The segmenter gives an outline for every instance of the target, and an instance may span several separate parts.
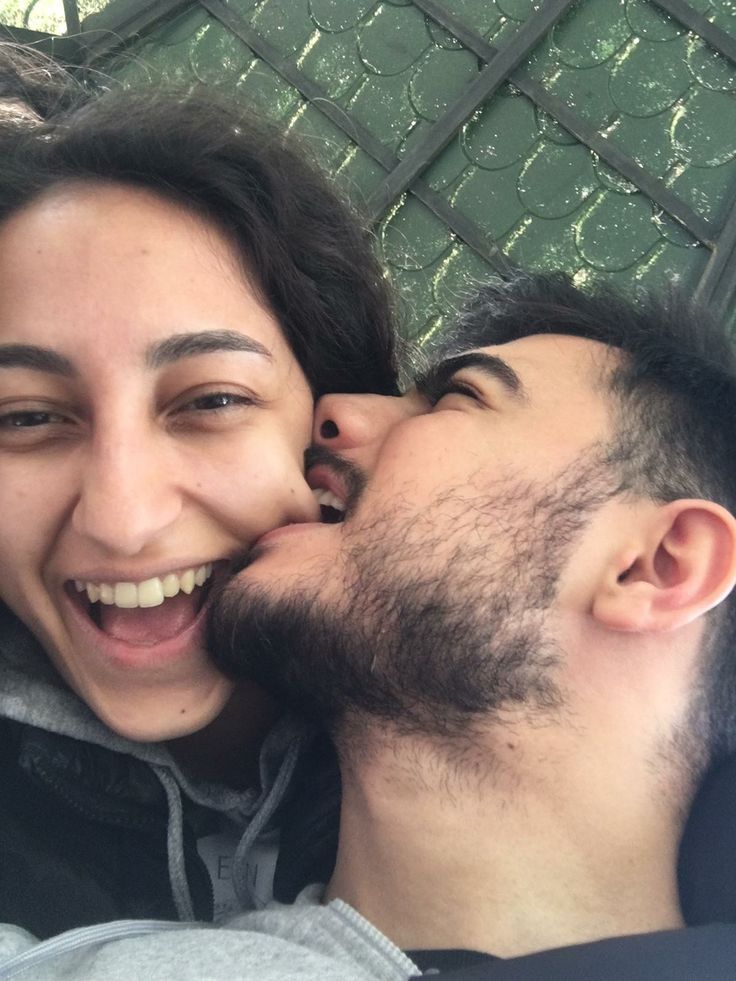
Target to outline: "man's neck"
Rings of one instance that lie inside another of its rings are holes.
[[[537,747],[509,738],[501,751],[497,741],[463,760],[410,738],[387,739],[344,769],[343,808],[337,866],[327,896],[346,900],[403,949],[460,948],[479,950],[506,957],[607,937],[682,927],[676,884],[677,823],[657,799],[636,785],[639,774],[629,768],[587,779],[584,764],[562,780],[553,747],[535,778],[513,758],[528,759]],[[551,745],[549,729],[540,744]]]

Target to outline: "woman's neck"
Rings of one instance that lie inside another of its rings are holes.
[[[236,789],[245,789],[258,783],[260,749],[267,734],[281,713],[276,703],[255,684],[248,682],[239,682],[224,709],[208,726],[194,733],[169,741],[168,746],[173,756],[187,773],[199,780],[221,783]]]

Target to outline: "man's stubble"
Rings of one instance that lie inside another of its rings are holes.
[[[210,619],[210,648],[219,666],[228,673],[255,680],[291,708],[331,727],[348,713],[388,723],[398,733],[444,738],[466,735],[476,721],[493,722],[507,710],[521,708],[545,719],[564,705],[564,693],[555,675],[562,653],[553,640],[547,623],[560,575],[578,537],[593,512],[615,493],[609,469],[590,453],[543,486],[509,478],[478,490],[479,482],[439,495],[421,512],[404,499],[392,499],[377,517],[357,511],[344,527],[340,566],[306,574],[282,595],[243,576],[229,584],[216,599]]]

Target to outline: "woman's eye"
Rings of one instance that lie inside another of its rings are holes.
[[[169,420],[171,425],[178,429],[198,431],[210,431],[213,427],[217,429],[239,424],[250,418],[249,410],[263,403],[257,397],[249,392],[215,389],[202,391],[196,392],[182,393],[170,410]]]
[[[196,397],[181,408],[185,410],[192,410],[202,412],[213,412],[230,409],[234,407],[252,405],[256,400],[243,394],[226,392],[211,392]]]
[[[74,437],[80,431],[75,417],[42,407],[12,408],[8,406],[4,411],[0,408],[0,447],[10,450],[24,450],[54,445],[61,441]]]
[[[65,418],[57,413],[41,410],[22,410],[10,412],[0,416],[0,427],[7,430],[34,428],[65,423]]]

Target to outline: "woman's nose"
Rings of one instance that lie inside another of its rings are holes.
[[[177,492],[169,461],[160,459],[153,451],[147,452],[142,439],[134,444],[130,441],[111,442],[91,454],[83,473],[80,495],[72,516],[73,525],[79,534],[93,540],[107,552],[134,557],[141,552],[176,520],[182,508],[181,494]]]
[[[315,411],[313,442],[339,453],[370,447],[380,446],[390,430],[400,422],[427,411],[426,403],[413,392],[401,397],[373,395],[340,394],[323,396],[317,404]]]

